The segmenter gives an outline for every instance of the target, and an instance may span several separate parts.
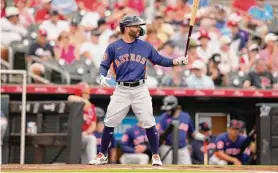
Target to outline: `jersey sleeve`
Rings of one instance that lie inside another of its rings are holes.
[[[226,147],[225,146],[225,140],[223,136],[218,136],[216,139],[215,144],[216,142],[216,151],[225,151]]]
[[[157,64],[161,66],[167,67],[171,67],[175,65],[173,65],[173,60],[169,58],[167,58],[159,54],[152,45],[148,45],[151,47],[149,48],[150,50],[149,60],[154,64]]]
[[[156,125],[156,127],[158,131],[160,134],[163,133],[166,127],[165,117],[163,114]]]
[[[108,71],[112,62],[114,58],[114,50],[112,46],[110,45],[109,45],[106,50],[104,54],[103,59],[100,65],[100,70],[99,68],[100,75],[107,76]]]
[[[188,114],[189,118],[188,127],[189,125],[188,129],[188,133],[191,134],[195,131],[193,124],[193,122]]]
[[[130,145],[133,140],[132,136],[128,130],[122,137],[121,142],[121,147],[124,153],[134,153],[134,147],[133,147]]]

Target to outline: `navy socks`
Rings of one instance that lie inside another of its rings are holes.
[[[114,129],[114,127],[109,127],[105,126],[103,132],[101,140],[101,153],[102,153],[106,156],[107,156],[108,150],[109,145],[113,137]]]
[[[158,154],[159,146],[159,135],[157,131],[155,126],[150,127],[152,128],[146,128],[145,131],[146,129],[146,134],[152,150],[153,155],[154,154]]]

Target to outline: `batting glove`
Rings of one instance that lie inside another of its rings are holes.
[[[176,58],[176,64],[179,65],[187,65],[188,63],[188,55],[185,57],[180,57]]]
[[[101,85],[102,86],[110,87],[108,83],[106,82],[112,78],[109,78],[102,75],[100,75],[97,79],[97,83]]]

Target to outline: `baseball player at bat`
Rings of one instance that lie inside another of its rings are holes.
[[[179,139],[178,160],[178,164],[190,165],[192,163],[190,153],[187,147],[188,134],[195,138],[199,139],[203,139],[206,137],[198,132],[194,131],[193,123],[191,119],[189,114],[181,110],[178,105],[178,99],[174,96],[168,96],[163,99],[163,105],[161,108],[161,110],[167,111],[161,115],[160,120],[157,124],[157,130],[158,128],[160,134],[164,132],[168,127],[171,124],[172,120],[178,120],[179,122]],[[164,157],[163,163],[166,164],[172,164],[172,151],[168,152],[172,145],[172,134],[169,134],[164,143],[160,148],[161,157]]]
[[[146,70],[146,63],[148,60],[155,64],[157,64],[161,66],[170,67],[178,65],[186,65],[188,62],[188,57],[180,57],[173,59],[167,58],[159,54],[151,44],[137,38],[144,35],[145,31],[141,26],[146,24],[144,20],[135,15],[126,15],[121,20],[119,24],[122,35],[121,39],[115,41],[108,45],[99,69],[100,73],[99,82],[102,86],[108,86],[106,76],[111,64],[112,64],[115,72],[117,85],[109,103],[106,116],[104,121],[105,125],[101,141],[101,152],[97,155],[95,159],[91,160],[88,164],[97,165],[102,165],[108,163],[107,154],[107,148],[113,136],[114,128],[119,125],[131,108],[135,114],[138,120],[142,122],[142,127],[145,128],[146,132],[152,151],[152,166],[161,166],[162,164],[158,151],[159,145],[158,133],[155,127],[156,122],[153,115],[152,100],[145,82]]]
[[[243,146],[247,139],[247,137],[245,136],[240,135],[239,133],[241,126],[239,121],[237,120],[232,120],[229,124],[227,132],[221,134],[217,137],[215,142],[216,144],[216,151],[213,156],[209,159],[209,164],[216,165],[225,165],[229,164],[238,165],[242,165],[242,162],[243,156],[241,151]]]

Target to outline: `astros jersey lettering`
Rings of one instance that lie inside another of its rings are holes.
[[[127,130],[125,134],[122,136],[121,145],[123,152],[128,153],[134,153],[135,149],[133,148],[137,145],[147,145],[147,146],[149,149],[150,150],[148,143],[148,140],[146,134],[145,129],[142,128],[137,125]]]
[[[227,154],[231,156],[236,157],[241,160],[242,160],[242,156],[238,155],[240,154],[240,149],[242,144],[246,139],[246,137],[241,135],[239,135],[235,142],[231,141],[228,137],[228,136],[227,132],[220,134],[216,139],[216,151],[223,151]]]
[[[116,77],[116,82],[131,82],[138,81],[141,79],[145,79],[146,69],[146,63],[148,59],[154,64],[156,64],[169,67],[174,65],[171,59],[166,58],[161,55],[155,50],[153,46],[146,42],[139,39],[135,39],[135,41],[131,43],[127,43],[120,39],[108,45],[103,60],[100,65],[100,75],[106,76],[109,68],[112,62],[115,71]]]

